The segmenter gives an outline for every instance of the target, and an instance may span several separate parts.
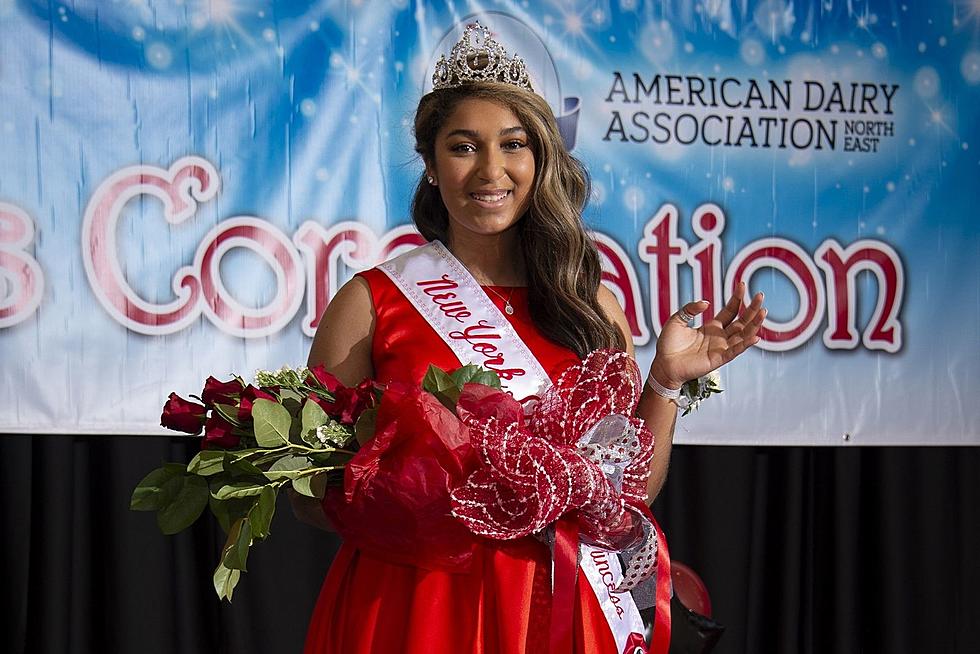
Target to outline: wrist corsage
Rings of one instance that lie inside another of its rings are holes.
[[[702,400],[706,399],[713,394],[721,393],[720,376],[716,370],[698,378],[685,382],[680,389],[680,396],[675,400],[678,406],[683,410],[682,417],[697,409]]]

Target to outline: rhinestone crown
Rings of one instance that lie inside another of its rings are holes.
[[[469,82],[499,82],[513,85],[529,91],[533,91],[524,61],[520,56],[508,57],[505,49],[493,38],[489,29],[477,22],[467,25],[462,38],[452,47],[448,61],[443,54],[436,64],[432,78],[433,90],[458,87]]]

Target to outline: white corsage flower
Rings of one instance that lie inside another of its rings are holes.
[[[683,409],[682,417],[697,409],[701,401],[707,398],[712,394],[721,393],[723,390],[720,384],[720,374],[716,370],[696,379],[685,382],[680,389],[681,393],[679,398],[676,401],[679,407]]]

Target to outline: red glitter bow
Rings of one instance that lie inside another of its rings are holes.
[[[521,405],[506,393],[481,386],[466,386],[458,402],[457,413],[469,429],[472,444],[482,463],[452,495],[452,513],[476,534],[495,539],[513,539],[537,532],[573,511],[584,536],[601,546],[619,550],[625,536],[635,541],[640,530],[627,505],[644,502],[647,475],[653,452],[653,436],[642,421],[634,416],[643,385],[636,364],[625,352],[601,350],[591,353],[582,363],[569,368],[541,398]]]

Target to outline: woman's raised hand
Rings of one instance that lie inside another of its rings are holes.
[[[650,372],[659,383],[668,388],[678,388],[687,380],[695,379],[712,371],[727,363],[759,341],[757,333],[767,313],[766,309],[762,307],[763,293],[757,293],[746,310],[739,316],[746,290],[745,282],[741,282],[722,310],[712,319],[699,328],[688,327],[689,319],[702,313],[710,306],[706,300],[686,304],[680,311],[672,315],[665,325],[657,342],[656,353]]]

